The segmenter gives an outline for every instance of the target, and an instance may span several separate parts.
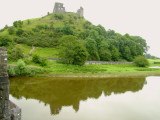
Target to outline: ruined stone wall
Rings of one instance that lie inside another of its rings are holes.
[[[63,7],[63,3],[55,3],[55,4],[54,8],[53,13],[59,14],[60,13],[65,13],[65,7]]]
[[[81,6],[80,9],[77,10],[77,14],[81,17],[85,16],[83,15],[84,13],[84,10]]]
[[[86,63],[86,65],[89,64],[132,64],[134,62],[119,62],[105,61],[86,61],[85,65]]]
[[[9,104],[9,83],[7,71],[7,50],[4,48],[0,48],[0,120],[10,120]]]

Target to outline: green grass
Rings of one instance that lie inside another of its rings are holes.
[[[155,62],[159,62],[160,63],[160,59],[148,59],[150,64],[150,66],[160,66],[160,64],[155,64],[153,63]]]
[[[32,48],[31,46],[28,46],[24,44],[17,44],[18,47],[19,45],[22,49],[24,53],[24,55],[29,55],[29,53]]]
[[[55,61],[49,61],[48,68],[45,69],[48,69],[50,72],[50,74],[119,74],[124,73],[122,74],[127,73],[125,74],[130,73],[160,73],[160,69],[150,68],[143,68],[137,67],[132,64],[128,64],[112,65],[106,65],[108,64],[100,65],[93,64],[81,66],[74,65],[70,65],[59,63],[58,63]]]
[[[34,53],[35,54],[40,55],[42,57],[47,57],[58,58],[58,50],[55,48],[45,48],[40,47],[36,48],[36,49]]]

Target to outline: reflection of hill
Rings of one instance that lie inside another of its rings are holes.
[[[54,114],[58,114],[63,106],[73,106],[73,107],[77,112],[79,109],[79,104],[81,100],[86,100],[89,98],[97,98],[101,96],[102,92],[107,96],[111,95],[111,93],[117,94],[124,93],[127,91],[131,91],[134,92],[138,91],[142,89],[145,82],[145,78],[139,77],[140,78],[134,78],[93,78],[95,79],[87,78],[88,79],[80,78],[78,79],[74,78],[75,80],[69,78],[63,79],[65,78],[12,78],[10,81],[10,94],[18,99],[22,97],[36,99],[42,101],[46,104],[50,104],[51,113]]]

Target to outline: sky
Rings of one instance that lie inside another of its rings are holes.
[[[55,2],[60,2],[64,3],[64,7],[65,7],[67,12],[76,12],[80,7],[81,5],[84,9],[84,18],[96,25],[100,24],[105,27],[106,30],[111,29],[112,29],[119,33],[124,34],[128,33],[129,34],[135,36],[140,36],[146,40],[148,45],[150,48],[148,52],[149,53],[155,56],[156,56],[160,57],[160,33],[159,35],[160,29],[160,0],[0,0],[0,29],[7,25],[11,26],[14,21],[18,20],[22,20],[41,17],[48,14],[46,13],[48,12],[52,13],[54,6]]]

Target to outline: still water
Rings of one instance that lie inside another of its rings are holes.
[[[92,79],[88,78],[84,79],[84,78],[48,78],[30,78],[24,77],[26,78],[14,78],[10,79],[10,100],[17,104],[22,110],[22,120],[160,120],[160,77],[142,77],[120,78],[96,78]]]

